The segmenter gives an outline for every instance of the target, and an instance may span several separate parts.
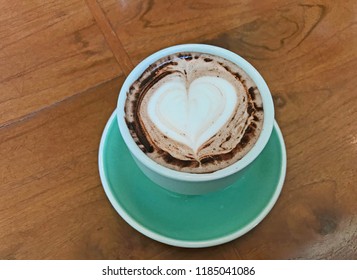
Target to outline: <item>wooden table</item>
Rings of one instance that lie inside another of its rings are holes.
[[[0,26],[0,259],[357,259],[357,78],[357,1],[342,2],[317,0],[297,1],[142,1],[117,0],[1,1]],[[245,236],[224,245],[203,249],[187,249],[171,247],[149,239],[130,227],[115,211],[107,199],[100,182],[97,165],[98,146],[104,125],[115,107],[119,90],[125,77],[136,64],[148,55],[164,47],[187,42],[215,44],[236,52],[251,62],[261,73],[269,85],[275,101],[276,117],[285,138],[288,157],[287,177],[282,193],[276,205],[263,222]]]

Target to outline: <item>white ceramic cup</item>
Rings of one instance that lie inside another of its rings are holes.
[[[240,56],[232,52],[222,48],[214,46],[201,44],[186,44],[182,45],[178,45],[163,49],[151,55],[145,59],[135,67],[126,79],[120,91],[117,107],[117,120],[122,137],[138,166],[146,176],[158,185],[164,188],[177,193],[189,195],[198,195],[216,191],[229,186],[235,182],[242,175],[241,171],[254,161],[264,148],[270,137],[273,128],[274,120],[274,109],[272,97],[268,87],[261,75],[253,66]],[[138,146],[133,139],[131,135],[124,119],[125,115],[124,109],[126,97],[130,87],[149,66],[159,59],[178,52],[197,52],[206,53],[222,57],[240,66],[255,82],[260,92],[263,101],[264,119],[262,130],[260,135],[256,143],[250,151],[241,159],[235,163],[223,169],[211,173],[203,174],[195,174],[177,171],[168,168],[158,164],[146,155]]]

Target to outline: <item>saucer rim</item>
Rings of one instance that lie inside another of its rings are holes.
[[[281,168],[279,181],[273,195],[267,204],[258,215],[242,228],[232,233],[216,238],[197,241],[190,241],[171,238],[155,232],[147,228],[138,222],[133,218],[130,215],[120,204],[113,195],[105,171],[103,159],[104,149],[108,137],[107,136],[112,123],[115,122],[116,113],[117,109],[115,109],[105,125],[100,142],[98,156],[98,161],[99,173],[103,188],[110,202],[119,215],[132,227],[144,235],[152,239],[162,243],[178,247],[191,248],[198,248],[211,247],[229,242],[247,233],[259,224],[268,214],[271,211],[280,195],[285,180],[287,161],[285,144],[282,133],[275,119],[273,129],[276,129],[281,150]]]

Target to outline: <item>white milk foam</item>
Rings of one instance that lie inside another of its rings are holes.
[[[155,126],[167,137],[182,143],[188,146],[196,153],[200,146],[219,131],[222,126],[226,123],[231,116],[237,104],[237,95],[234,86],[226,80],[218,77],[206,76],[198,78],[191,82],[187,89],[186,81],[177,77],[166,82],[156,89],[153,93],[148,104],[148,115]]]

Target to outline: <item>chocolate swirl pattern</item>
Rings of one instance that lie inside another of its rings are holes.
[[[130,88],[127,97],[125,107],[126,122],[133,138],[140,148],[152,159],[162,165],[175,170],[193,173],[207,173],[219,170],[239,160],[248,152],[258,139],[263,123],[263,110],[260,94],[252,79],[238,66],[220,57],[201,53],[179,53],[161,59],[149,67]]]

